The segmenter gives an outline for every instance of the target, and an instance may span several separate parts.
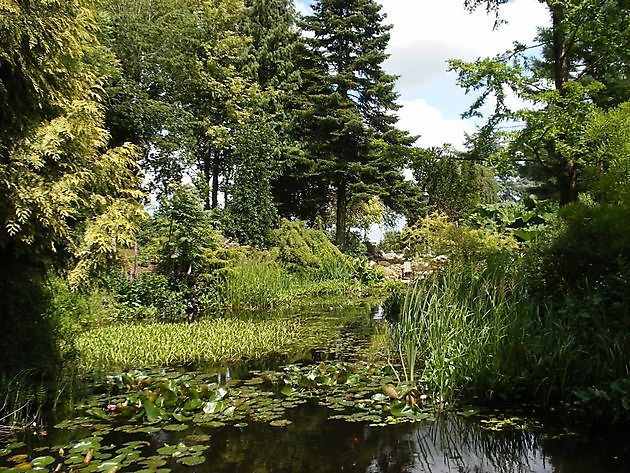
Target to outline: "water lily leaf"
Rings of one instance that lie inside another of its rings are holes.
[[[185,411],[190,411],[198,409],[203,403],[202,399],[197,398],[193,398],[195,399],[190,399],[184,403],[183,407],[181,408]]]
[[[162,416],[162,411],[157,407],[155,405],[152,401],[143,396],[141,399],[142,404],[146,414],[146,418],[149,423],[155,423],[159,421],[164,419]]]
[[[285,419],[278,419],[270,422],[269,425],[276,427],[281,427],[286,426],[292,424],[292,421]]]
[[[281,394],[288,397],[295,393],[296,390],[291,386],[290,385],[286,385],[280,390]]]
[[[380,393],[376,393],[370,398],[373,400],[378,402],[382,402],[388,399],[388,398],[389,397],[384,394]]]
[[[159,427],[151,426],[145,426],[137,429],[136,432],[151,433],[155,433],[160,431],[161,430]]]
[[[162,430],[175,432],[176,431],[183,431],[189,428],[189,426],[185,424],[170,424],[165,426],[164,427],[163,425]]]
[[[101,408],[97,407],[91,407],[85,411],[88,415],[104,420],[111,421],[112,419],[110,415]]]
[[[211,400],[216,401],[223,400],[228,393],[228,391],[225,387],[221,387],[215,391],[213,397],[212,395]]]
[[[28,458],[28,455],[26,454],[17,454],[19,455],[14,455],[8,458],[7,457],[7,461],[14,463],[21,463]]]
[[[22,442],[15,442],[8,444],[6,447],[7,449],[12,450],[26,446],[26,443]]]
[[[28,471],[32,469],[32,466],[30,462],[23,462],[5,471],[10,472],[17,472]]]
[[[242,423],[238,423],[234,424],[234,427],[241,428],[247,427],[248,425],[248,423],[244,422],[240,422]]]
[[[225,426],[225,423],[220,421],[211,421],[203,424],[204,426],[212,428],[216,428]]]
[[[394,402],[390,407],[391,414],[395,417],[401,417],[406,416],[409,414],[413,414],[412,408],[407,404],[403,402]]]
[[[203,412],[207,414],[211,414],[221,412],[224,408],[224,403],[221,401],[209,401],[205,403],[203,408]]]
[[[173,418],[179,422],[186,422],[192,420],[192,418],[193,417],[184,415],[178,412],[173,412],[172,414]]]
[[[141,465],[145,465],[150,470],[156,469],[167,464],[167,463],[166,459],[162,456],[153,456],[148,458],[141,462],[140,463]]]
[[[207,442],[212,438],[208,435],[206,434],[190,434],[192,435],[188,435],[183,439],[189,442]]]
[[[199,465],[205,462],[206,460],[207,459],[203,456],[199,455],[195,455],[191,456],[186,456],[177,460],[177,462],[187,466],[194,466]]]
[[[81,440],[72,446],[71,451],[72,453],[83,454],[83,455],[87,454],[89,450],[98,450],[100,447],[100,442],[104,438],[95,436],[93,437],[88,437]]]
[[[162,455],[172,455],[179,450],[177,445],[169,445],[167,444],[157,449],[157,453],[161,454]]]

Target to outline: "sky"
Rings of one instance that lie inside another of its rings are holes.
[[[453,58],[468,60],[491,56],[509,49],[515,40],[530,45],[536,34],[537,27],[547,25],[550,20],[545,6],[537,0],[511,0],[501,8],[501,16],[507,22],[494,31],[494,16],[486,14],[483,8],[471,14],[463,9],[464,0],[379,0],[383,11],[387,16],[384,22],[393,25],[388,51],[391,57],[382,65],[386,71],[399,76],[396,89],[400,95],[399,127],[420,136],[417,145],[425,147],[438,146],[448,143],[462,150],[465,134],[474,131],[477,124],[471,120],[463,121],[460,116],[474,100],[456,85],[456,73],[447,71],[447,60]],[[297,10],[304,14],[310,13],[309,0],[296,0]]]

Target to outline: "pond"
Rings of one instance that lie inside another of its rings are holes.
[[[344,325],[333,343],[327,342],[306,352],[216,367],[136,371],[95,380],[84,404],[65,414],[61,410],[49,413],[52,424],[38,435],[28,434],[0,447],[0,467],[6,471],[147,472],[363,472],[367,473],[388,472],[589,472],[618,473],[630,471],[630,448],[626,438],[605,439],[605,432],[581,434],[529,417],[522,412],[484,412],[466,407],[457,412],[437,414],[429,407],[412,410],[383,394],[383,386],[392,376],[386,367],[363,361],[369,349],[368,336],[386,322],[381,309],[366,308],[349,310],[343,315]]]

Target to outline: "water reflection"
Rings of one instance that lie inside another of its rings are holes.
[[[227,427],[213,431],[200,429],[196,433],[209,433],[212,437],[206,463],[195,468],[200,472],[234,472],[279,473],[308,472],[317,473],[340,472],[383,473],[419,472],[442,473],[448,472],[467,473],[564,473],[585,471],[607,473],[629,472],[627,463],[615,462],[610,455],[587,448],[576,439],[564,439],[548,445],[541,435],[525,431],[495,432],[482,430],[479,424],[453,415],[435,422],[376,427],[361,423],[352,423],[327,419],[330,412],[325,408],[312,403],[293,410],[287,417],[294,423],[281,429],[261,423],[251,423],[245,428]],[[185,436],[159,440],[169,443],[182,440]],[[580,469],[579,464],[592,466],[590,470]],[[180,465],[172,464],[174,470],[184,470]]]

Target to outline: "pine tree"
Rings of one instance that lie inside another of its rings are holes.
[[[314,164],[314,177],[332,188],[335,205],[336,243],[343,248],[346,238],[348,206],[352,200],[363,200],[375,195],[387,196],[388,190],[401,180],[401,168],[404,162],[404,154],[400,149],[412,140],[395,128],[396,118],[391,112],[396,111],[395,77],[384,72],[381,66],[387,55],[385,51],[389,40],[389,27],[383,24],[384,17],[378,4],[372,0],[319,0],[313,6],[314,14],[305,18],[304,27],[312,36],[308,42],[314,65],[305,75],[310,96],[302,117],[305,128],[311,130],[310,154]]]

